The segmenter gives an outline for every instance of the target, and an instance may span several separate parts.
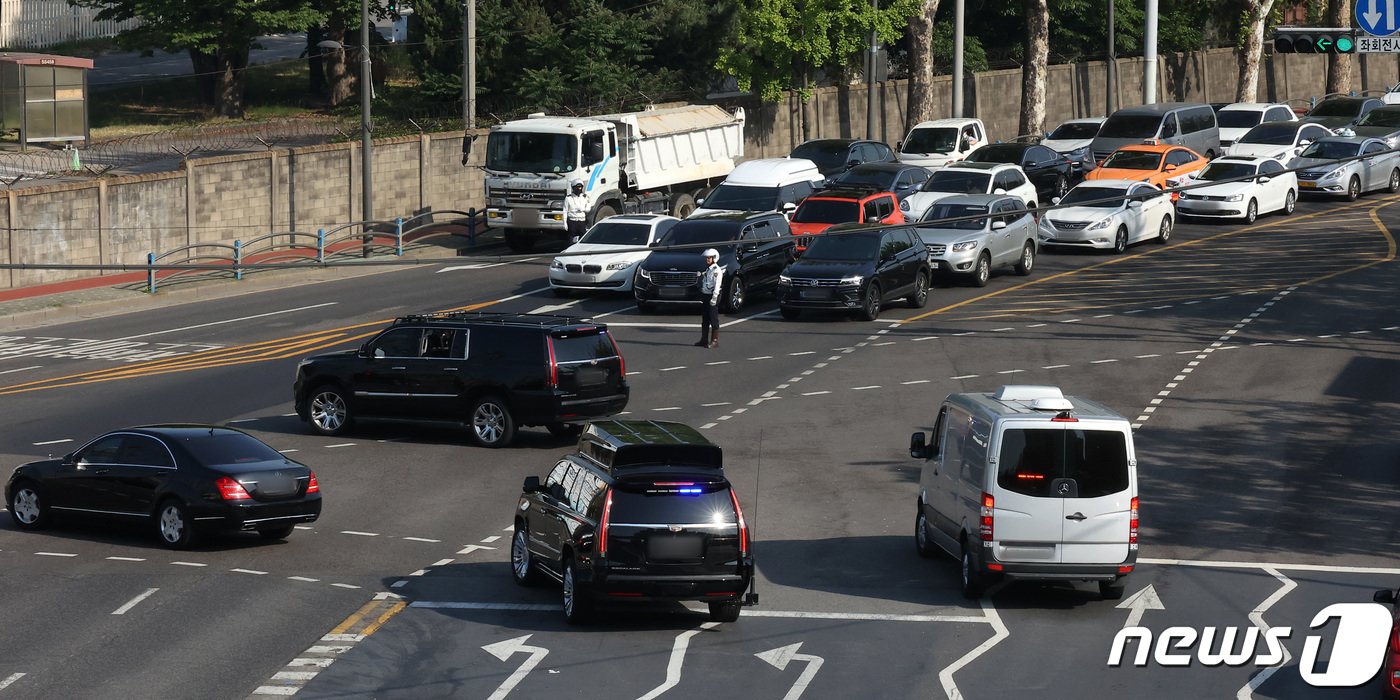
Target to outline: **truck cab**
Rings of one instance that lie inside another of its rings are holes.
[[[980,119],[962,118],[949,118],[922,122],[914,126],[905,138],[896,145],[896,156],[900,162],[932,169],[941,167],[964,159],[974,149],[989,142],[985,127]]]

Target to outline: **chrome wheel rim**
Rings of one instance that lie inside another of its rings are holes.
[[[971,580],[971,567],[970,554],[964,550],[962,557],[961,566],[961,577],[964,588],[969,587]]]
[[[573,566],[570,565],[565,568],[563,580],[563,605],[566,616],[572,616],[574,612],[575,598]]]
[[[1393,170],[1389,182],[1389,189],[1392,191],[1400,190],[1400,174]]]
[[[1294,211],[1296,204],[1296,197],[1291,191],[1286,195],[1285,212],[1290,214]]]
[[[1257,205],[1252,199],[1247,208],[1246,215],[1246,220],[1249,222],[1253,222],[1257,217]]]
[[[928,283],[927,279],[924,275],[920,274],[916,280],[915,298],[916,304],[922,305],[926,301],[928,290]]]
[[[1057,179],[1056,191],[1056,195],[1061,197],[1067,192],[1068,188],[1067,181],[1063,176]]]
[[[736,310],[740,309],[744,301],[744,283],[741,279],[736,278],[731,285],[730,298],[730,303],[731,309]]]
[[[1120,229],[1116,235],[1115,239],[1114,248],[1115,252],[1122,252],[1126,249],[1127,241],[1127,234],[1126,230]]]
[[[180,540],[185,530],[185,524],[179,508],[174,505],[168,505],[162,510],[160,520],[160,533],[165,542],[174,543]]]
[[[1028,245],[1023,248],[1023,252],[1021,264],[1023,269],[1028,273],[1033,268],[1034,262],[1034,255],[1032,247]]]
[[[865,304],[866,315],[873,317],[878,313],[880,304],[879,301],[879,292],[873,285],[867,289]]]
[[[310,412],[312,422],[320,429],[326,431],[335,431],[344,425],[347,412],[347,408],[344,400],[337,392],[324,392],[316,395],[311,402]]]
[[[1159,239],[1164,242],[1168,240],[1171,232],[1171,226],[1170,219],[1164,217],[1159,228]]]
[[[1359,196],[1360,190],[1359,179],[1353,178],[1349,184],[1349,189],[1348,193],[1350,197],[1354,199]]]
[[[979,259],[977,271],[977,279],[979,283],[984,283],[989,279],[990,269],[989,262],[985,256]]]
[[[14,513],[21,523],[28,525],[33,524],[40,518],[40,503],[37,493],[29,488],[21,488],[15,495],[11,506]]]
[[[495,442],[499,440],[504,431],[505,414],[499,405],[487,402],[478,406],[473,417],[473,428],[477,437],[486,443]]]
[[[527,543],[527,532],[522,529],[516,531],[512,542],[511,559],[514,573],[517,579],[524,580],[528,574],[530,564]]]
[[[926,518],[921,512],[916,519],[916,543],[921,551],[927,549]]]

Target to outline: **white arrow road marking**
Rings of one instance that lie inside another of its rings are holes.
[[[583,297],[578,299],[560,304],[547,305],[541,306],[529,312],[532,314],[545,314],[552,313],[566,309],[576,305],[583,301]]]
[[[152,595],[160,589],[158,588],[150,588],[138,595],[111,613],[113,615],[123,615],[144,600]]]
[[[790,661],[806,661],[808,664],[782,700],[798,700],[824,663],[824,658],[817,656],[797,653],[803,643],[800,642],[789,646],[777,648],[764,652],[756,653],[755,656],[775,667],[780,671],[784,670]]]
[[[1264,621],[1263,616],[1270,608],[1295,588],[1298,584],[1272,568],[1265,567],[1263,570],[1281,581],[1283,585],[1251,612],[1248,617],[1262,633],[1267,633],[1271,627]],[[1286,647],[1280,644],[1283,654],[1283,659],[1279,664],[1263,669],[1245,685],[1239,689],[1236,696],[1237,700],[1252,700],[1253,692],[1261,686],[1275,673],[1290,662],[1291,654]]]
[[[703,631],[712,629],[718,626],[718,622],[705,622],[698,628],[681,633],[676,637],[668,664],[665,681],[660,685],[638,699],[639,700],[653,700],[680,683],[682,667],[691,638]]]
[[[2,680],[0,680],[0,691],[19,680],[27,674],[23,673],[14,673]]]
[[[465,548],[457,552],[458,555],[469,554],[477,550],[494,550],[494,547],[472,544],[470,545],[466,545]]]
[[[482,649],[504,662],[517,652],[525,652],[532,655],[519,667],[489,696],[488,700],[500,700],[508,695],[533,669],[549,652],[546,648],[531,646],[524,643],[533,635],[525,635],[520,637],[483,646]]]
[[[1161,610],[1165,609],[1153,585],[1149,584],[1115,606],[1118,609],[1126,609],[1130,611],[1123,626],[1125,628],[1138,626],[1145,610]]]
[[[993,626],[994,632],[993,636],[939,672],[939,680],[949,700],[965,700],[953,679],[953,675],[962,668],[972,662],[1003,640],[1009,637],[1009,632],[996,610],[989,600],[983,599],[981,603],[986,621]]]

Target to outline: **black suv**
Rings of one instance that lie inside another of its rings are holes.
[[[913,229],[905,227],[869,229],[858,223],[834,226],[821,236],[815,237],[801,258],[783,271],[777,292],[782,316],[789,319],[798,317],[803,309],[853,310],[861,320],[872,321],[878,317],[882,304],[903,297],[911,308],[921,308],[926,304],[932,275],[927,250]]]
[[[743,605],[757,603],[757,594],[745,594],[753,579],[754,567],[748,530],[738,501],[722,471],[722,450],[685,424],[654,421],[601,421],[590,424],[581,437],[578,451],[559,460],[542,482],[538,476],[527,477],[515,513],[511,555],[512,574],[516,583],[528,587],[545,575],[563,584],[562,607],[567,622],[576,624],[589,618],[597,601],[706,601],[713,621],[736,621]]]
[[[501,448],[511,442],[518,426],[544,425],[555,435],[578,434],[575,425],[589,418],[610,416],[623,410],[630,398],[623,357],[605,325],[567,316],[473,312],[455,312],[401,317],[358,349],[308,357],[298,365],[294,388],[296,413],[320,434],[337,435],[349,430],[357,418],[465,423],[478,445]]]
[[[795,242],[785,215],[777,212],[712,212],[687,219],[675,224],[655,246],[688,246],[684,249],[655,251],[639,264],[634,281],[634,293],[639,312],[649,312],[656,302],[698,302],[703,299],[699,282],[701,274],[706,267],[702,250],[713,246],[720,254],[718,263],[724,270],[720,307],[725,313],[737,313],[751,294],[775,288],[782,269],[795,258]]]
[[[889,146],[879,141],[851,139],[817,139],[805,142],[796,147],[790,154],[790,158],[804,158],[812,161],[824,177],[831,178],[855,166],[867,163],[896,162],[896,156]]]

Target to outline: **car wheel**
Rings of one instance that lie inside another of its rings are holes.
[[[791,320],[799,318],[802,312],[798,309],[789,307],[780,307],[780,314],[785,319]]]
[[[918,507],[919,511],[916,517],[915,532],[915,541],[916,553],[921,557],[926,558],[930,558],[936,553],[936,549],[931,540],[929,534],[929,524],[923,511],[923,505],[921,502]]]
[[[513,536],[510,555],[513,579],[517,585],[528,587],[538,582],[539,575],[535,568],[528,547],[528,531],[525,527],[517,525]]]
[[[970,279],[972,285],[976,287],[984,287],[988,284],[991,273],[991,263],[989,254],[984,252],[979,258]]]
[[[1054,189],[1054,196],[1062,198],[1067,192],[1069,188],[1067,178],[1062,175],[1057,178]]]
[[[1387,188],[1388,192],[1393,194],[1399,192],[1400,192],[1400,169],[1393,169],[1390,175]]]
[[[696,205],[694,197],[686,192],[675,196],[672,202],[672,216],[682,219],[686,218],[696,209]]]
[[[1101,598],[1105,600],[1119,600],[1123,597],[1125,590],[1124,584],[1116,580],[1114,581],[1100,581],[1098,585]]]
[[[508,407],[503,401],[494,396],[487,396],[476,400],[469,412],[469,426],[473,439],[481,446],[491,448],[504,447],[512,441],[515,433],[515,424]]]
[[[740,601],[729,601],[725,602],[712,602],[708,603],[710,620],[714,622],[731,623],[738,620],[741,612],[742,606]]]
[[[349,404],[342,389],[335,385],[323,385],[313,390],[308,409],[310,424],[317,433],[328,436],[341,435],[348,431],[352,424],[353,418]]]
[[[1016,275],[1025,276],[1030,274],[1034,268],[1036,252],[1034,243],[1028,241],[1024,244],[1022,253],[1015,268]]]
[[[723,311],[728,314],[736,314],[741,310],[746,300],[746,283],[742,277],[737,276],[729,283],[728,292],[724,297],[722,301]]]
[[[907,304],[910,308],[918,309],[925,307],[928,299],[929,285],[928,276],[923,270],[917,273],[913,292],[906,298]]]
[[[1159,225],[1159,233],[1156,239],[1157,244],[1166,244],[1170,238],[1173,224],[1170,216],[1164,216]]]
[[[555,437],[575,437],[582,432],[583,426],[579,424],[569,423],[551,423],[546,426],[547,430]]]
[[[1122,254],[1126,251],[1128,237],[1126,227],[1121,226],[1116,233],[1112,252],[1115,254]]]
[[[285,525],[283,526],[259,529],[258,534],[263,538],[269,540],[284,540],[292,534],[295,528],[293,525]]]
[[[862,305],[858,313],[858,318],[863,321],[874,321],[878,318],[881,308],[881,291],[879,285],[872,282],[867,288],[866,292],[863,298]]]
[[[591,223],[595,224],[598,222],[613,216],[617,215],[616,209],[609,205],[600,205],[594,213],[594,217]]]
[[[1283,211],[1283,215],[1290,215],[1296,210],[1296,194],[1293,190],[1289,190],[1286,195]]]
[[[1358,176],[1353,176],[1349,182],[1348,188],[1346,196],[1349,201],[1354,201],[1358,199],[1361,193],[1360,180]]]
[[[159,507],[156,517],[157,532],[163,545],[171,549],[186,549],[193,545],[194,539],[193,523],[184,504],[172,498],[165,501]]]
[[[979,598],[984,589],[983,578],[971,551],[964,540],[960,558],[961,580],[961,591],[964,597],[971,599]]]
[[[50,521],[50,516],[48,506],[42,497],[38,486],[31,481],[19,481],[15,486],[7,505],[13,520],[19,528],[27,530],[36,530],[46,528]]]
[[[565,559],[563,565],[562,588],[562,603],[564,616],[567,623],[573,625],[578,625],[587,622],[591,614],[592,602],[577,583],[575,572],[575,565],[572,559]]]
[[[1258,210],[1257,200],[1251,199],[1247,206],[1244,217],[1244,222],[1247,224],[1252,224],[1257,220]]]

